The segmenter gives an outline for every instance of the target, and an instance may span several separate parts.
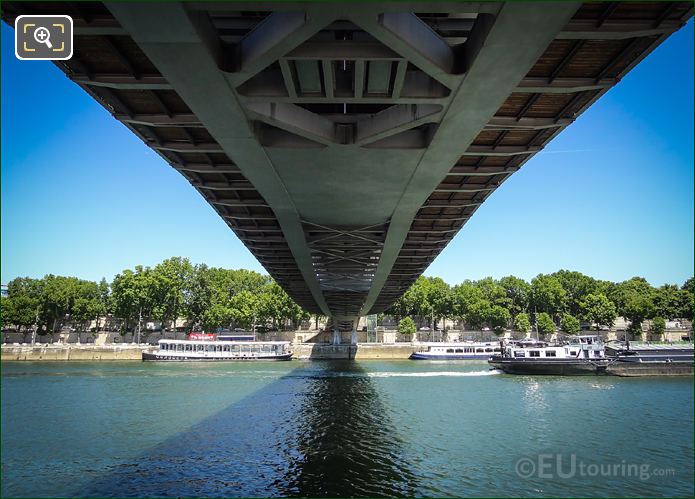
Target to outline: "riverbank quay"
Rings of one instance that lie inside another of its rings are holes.
[[[151,345],[125,344],[105,345],[83,344],[38,344],[34,345],[2,345],[0,360],[5,361],[119,361],[127,360],[142,361],[142,351],[150,351],[157,347]]]
[[[99,345],[89,344],[84,345],[76,344],[37,344],[33,346],[27,345],[3,345],[1,351],[1,361],[92,361],[131,360],[138,361],[142,360],[142,351],[149,352],[155,350],[157,346],[149,345],[127,344]],[[298,343],[293,345],[294,358],[300,360],[361,360],[376,359],[391,360],[408,359],[417,346],[411,343],[395,344],[360,344],[356,345],[344,344],[340,345],[309,343]]]
[[[123,344],[105,345],[83,344],[38,344],[33,346],[27,345],[2,345],[0,360],[7,361],[31,362],[56,361],[60,362],[71,361],[142,361],[142,353],[154,351],[157,346],[142,344]],[[292,346],[294,360],[304,361],[343,360],[405,360],[422,345],[417,343],[380,344],[376,343],[341,344],[337,345],[317,343],[297,343]],[[614,362],[607,369],[605,375],[627,377],[658,376],[693,376],[693,363],[636,363]]]

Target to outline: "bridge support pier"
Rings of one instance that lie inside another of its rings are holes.
[[[334,329],[333,332],[333,340],[332,338],[333,345],[339,345],[341,342],[341,337],[340,332],[338,329]]]
[[[357,332],[355,328],[353,328],[351,332],[351,343],[352,345],[356,345],[357,343]]]

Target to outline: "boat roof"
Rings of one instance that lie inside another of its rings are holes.
[[[631,342],[629,349],[633,351],[663,350],[693,350],[693,344],[657,344],[635,343]],[[627,349],[624,344],[617,345],[613,344],[608,346],[608,348],[617,349]]]
[[[224,341],[216,340],[218,341],[204,340],[187,340],[165,339],[160,339],[158,343],[190,344],[202,344],[206,345],[215,344],[224,344],[253,345],[280,344],[290,344],[290,341],[253,341],[255,342],[247,341]]]
[[[459,342],[419,342],[420,345],[432,346],[453,347],[459,347],[482,346],[499,346],[499,341],[478,342],[472,341],[461,341]]]

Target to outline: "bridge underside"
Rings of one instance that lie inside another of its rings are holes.
[[[202,195],[281,286],[305,309],[349,324],[356,316],[384,311],[414,282],[490,194],[692,15],[692,3],[573,3],[343,2],[121,3],[3,2],[3,19],[10,24],[18,14],[68,14],[73,16],[76,36],[74,58],[56,65],[183,175]]]

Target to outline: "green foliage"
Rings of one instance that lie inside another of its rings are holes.
[[[614,304],[602,293],[588,294],[581,303],[580,308],[584,320],[596,324],[597,330],[602,326],[612,326],[617,315],[616,308]]]
[[[140,321],[142,317],[153,316],[154,308],[158,305],[157,300],[162,297],[158,294],[157,277],[150,267],[136,266],[134,271],[128,269],[117,275],[112,284],[112,297],[115,315],[126,320],[126,327],[132,321]]]
[[[687,289],[679,289],[677,285],[671,285],[667,284],[657,289],[652,292],[655,313],[662,317],[675,318],[686,318],[691,319],[693,315],[693,293]]]
[[[618,284],[615,293],[615,303],[619,314],[630,321],[630,331],[636,334],[641,334],[641,324],[644,320],[657,314],[657,308],[655,304],[656,292],[643,277],[634,277],[629,280]]]
[[[560,327],[563,332],[574,335],[580,333],[580,324],[579,320],[575,317],[569,314],[564,314],[561,320]]]
[[[469,280],[463,283],[454,287],[452,291],[452,315],[459,320],[465,320],[470,323],[470,311],[474,304],[485,301],[484,295],[481,289],[472,284]]]
[[[568,312],[575,317],[580,315],[581,311],[581,303],[587,295],[594,293],[599,292],[599,282],[592,278],[576,271],[561,270],[550,275],[556,278],[566,293],[566,304]]]
[[[164,324],[168,321],[175,321],[184,309],[186,299],[185,295],[193,272],[193,267],[187,258],[174,257],[166,260],[155,266],[152,270],[151,294],[152,298],[152,316]]]
[[[440,318],[452,317],[454,311],[450,286],[440,278],[428,277],[420,276],[411,286],[390,308],[387,312],[396,317],[414,316],[419,318],[421,323],[429,324],[430,320],[434,317],[435,322]]]
[[[538,330],[540,334],[551,334],[555,332],[555,324],[549,314],[544,312],[538,314],[537,319],[537,324]]]
[[[8,296],[1,301],[2,324],[28,329],[36,323],[40,331],[55,331],[66,321],[88,323],[110,314],[125,321],[125,327],[129,329],[141,319],[157,319],[163,324],[184,317],[208,330],[224,327],[296,327],[309,316],[269,277],[253,271],[224,269],[192,264],[185,258],[173,257],[151,268],[139,266],[119,272],[110,285],[104,278],[98,283],[70,277],[47,275],[43,279],[17,278],[8,283]],[[545,322],[546,332],[554,331],[553,319],[559,320],[564,331],[575,330],[572,319],[579,317],[601,326],[610,326],[618,314],[629,320],[633,331],[639,332],[643,320],[656,317],[692,319],[694,281],[691,277],[681,286],[665,285],[655,290],[645,279],[637,277],[620,283],[597,280],[577,272],[562,270],[549,275],[540,274],[529,283],[514,276],[507,276],[497,280],[489,277],[476,281],[466,281],[451,288],[442,278],[419,277],[386,313],[398,318],[413,317],[423,325],[445,318],[454,318],[463,321],[467,327],[479,329],[487,325],[499,332],[512,323],[517,330],[526,332],[531,329],[528,313],[538,313],[539,328]]]
[[[480,329],[486,324],[491,314],[492,307],[489,301],[482,299],[471,303],[465,316],[465,322],[475,329]]]
[[[405,317],[399,322],[398,326],[398,330],[401,334],[406,335],[413,335],[416,331],[416,327],[414,321],[409,317]]]
[[[501,333],[509,324],[511,320],[511,315],[509,311],[505,308],[499,305],[493,305],[489,310],[487,321],[492,329],[497,333]]]
[[[539,274],[531,283],[531,302],[537,312],[544,312],[553,316],[559,316],[566,310],[567,300],[567,291],[563,288],[559,279],[556,276]]]
[[[652,334],[656,335],[660,335],[664,333],[666,325],[665,319],[662,317],[655,317],[652,321],[651,326],[651,330]]]
[[[499,279],[499,286],[504,290],[507,301],[508,310],[513,317],[516,317],[518,314],[527,312],[531,294],[531,286],[525,281],[514,276],[507,276]]]
[[[492,306],[496,305],[508,307],[510,303],[505,288],[500,285],[499,282],[490,277],[486,277],[476,282],[475,285],[482,292],[484,299],[488,301]]]
[[[524,313],[521,313],[516,316],[515,320],[514,325],[515,330],[520,332],[527,333],[531,331],[531,323],[528,314]]]
[[[2,299],[2,316],[3,326],[11,324],[21,327],[27,328],[36,322],[36,318],[39,308],[39,300],[26,295],[13,295]]]

